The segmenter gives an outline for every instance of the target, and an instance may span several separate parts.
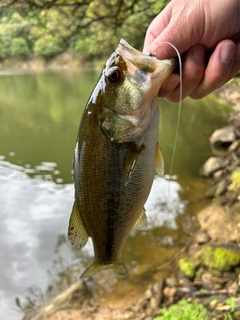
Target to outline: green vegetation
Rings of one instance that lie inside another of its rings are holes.
[[[203,247],[200,254],[200,259],[204,265],[208,267],[211,270],[227,271],[236,266],[240,263],[240,253],[223,247],[215,247],[210,245],[206,245],[208,246]]]
[[[170,309],[165,308],[161,309],[162,316],[157,316],[154,320],[189,320],[198,319],[205,320],[209,319],[209,315],[207,310],[203,305],[195,303],[196,302],[189,303],[185,300],[181,300],[183,301],[180,301],[176,304],[170,307]]]
[[[193,278],[195,276],[196,270],[198,263],[196,263],[196,259],[186,258],[181,258],[178,262],[179,268],[182,273],[187,277],[189,278]]]
[[[194,278],[196,271],[200,265],[204,265],[206,267],[210,270],[216,270],[221,272],[230,270],[235,267],[239,265],[240,261],[240,253],[225,247],[219,246],[207,245],[202,247],[200,251],[193,257],[188,257],[182,258],[178,261],[178,265],[180,270],[186,277],[190,278]]]
[[[114,50],[120,38],[124,38],[136,48],[141,49],[147,28],[152,19],[160,12],[163,7],[167,4],[168,0],[113,0],[109,1],[91,0],[56,0],[52,1],[46,0],[21,0],[17,1],[1,0],[0,7],[0,60],[13,56],[15,57],[30,58],[37,56],[47,60],[65,51],[72,55],[80,55],[86,60],[90,61],[104,59]]]
[[[30,51],[27,43],[25,39],[23,38],[15,38],[12,40],[11,49],[11,54],[14,56],[18,56],[25,57],[29,55],[30,53]]]
[[[160,310],[161,315],[154,318],[154,320],[211,320],[215,320],[219,319],[226,320],[230,320],[239,319],[239,313],[236,308],[235,298],[231,297],[225,301],[223,306],[215,310],[213,309],[209,310],[202,305],[195,302],[187,302],[186,300],[182,300],[177,303],[173,305],[168,309],[164,308]],[[229,310],[226,309],[227,305],[229,308]],[[222,308],[223,313],[220,313]]]
[[[229,187],[229,190],[233,191],[237,193],[238,193],[238,200],[240,200],[240,169],[238,169],[234,171],[231,176],[232,183],[231,184]]]
[[[235,301],[234,297],[232,297],[228,298],[225,302],[229,307],[230,305],[231,311],[232,312],[236,311],[235,310],[236,305],[235,307]]]

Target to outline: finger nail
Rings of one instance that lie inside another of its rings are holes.
[[[234,43],[227,43],[223,45],[221,49],[221,59],[223,63],[225,63],[229,64],[233,60],[235,56],[236,48]]]
[[[162,87],[161,87],[160,91],[163,92],[169,92],[174,90],[179,83],[179,78],[175,77],[173,78],[168,79],[170,80],[166,80],[166,81]]]

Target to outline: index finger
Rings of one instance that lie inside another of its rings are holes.
[[[146,51],[151,45],[159,36],[167,26],[169,24],[170,18],[167,13],[166,17],[163,13],[165,12],[163,10],[159,15],[155,17],[155,18],[151,23],[147,30],[144,42],[144,46],[143,51],[144,53],[148,53]]]
[[[174,22],[170,22],[166,28],[156,37],[156,29],[154,32],[152,29],[147,32],[146,40],[144,46],[144,52],[146,53],[150,52],[154,54],[159,59],[168,59],[174,56],[176,56],[176,52],[173,47],[169,43],[175,46],[178,50],[180,54],[181,54],[189,50],[194,44],[198,43],[198,37],[195,35],[193,30],[188,30],[188,32],[180,31],[183,28],[177,26]]]
[[[172,0],[158,16],[153,20],[148,29],[146,34],[143,52],[147,53],[150,52],[156,55],[157,59],[166,59],[177,55],[172,47],[165,42],[168,42],[175,46],[181,54],[187,51],[195,44],[200,42],[203,27],[202,16],[202,12],[203,8],[198,8],[198,11],[191,3],[179,7],[177,2]]]

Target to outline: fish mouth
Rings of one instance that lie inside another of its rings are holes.
[[[138,139],[149,126],[156,111],[157,105],[157,95],[161,86],[168,78],[173,71],[176,65],[176,59],[162,60],[158,60],[154,55],[146,55],[132,47],[126,41],[121,40],[118,46],[107,62],[103,74],[103,80],[107,79],[106,86],[107,94],[103,97],[104,105],[98,118],[99,123],[103,133],[111,142],[120,143],[129,142]],[[116,80],[109,77],[116,71]]]
[[[172,58],[163,60],[159,60],[153,55],[146,55],[129,45],[125,40],[121,39],[118,48],[119,53],[125,61],[127,65],[127,70],[129,75],[136,78],[139,78],[139,80],[144,80],[143,74],[148,74],[148,77],[151,77],[152,82],[157,82],[158,87],[164,82],[177,66],[177,62],[176,58]],[[142,75],[139,73],[141,71]]]

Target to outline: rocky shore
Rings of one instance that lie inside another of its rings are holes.
[[[34,313],[25,314],[24,320],[38,320],[47,319],[52,320],[71,319],[86,320],[95,319],[115,320],[130,319],[138,320],[189,319],[240,319],[240,82],[237,78],[230,84],[215,92],[219,97],[231,101],[235,106],[234,111],[230,116],[225,127],[214,132],[210,138],[210,142],[212,149],[212,155],[203,166],[203,175],[212,180],[212,185],[205,195],[212,198],[212,204],[198,214],[199,230],[189,241],[173,262],[176,266],[174,274],[159,278],[157,282],[149,285],[146,291],[136,304],[130,307],[113,308],[109,306],[101,306],[94,298],[94,294],[84,281],[80,280],[65,291],[40,310]],[[192,311],[194,316],[186,318],[180,315],[184,310],[188,310],[189,317]],[[179,317],[174,316],[173,305],[177,308]]]

